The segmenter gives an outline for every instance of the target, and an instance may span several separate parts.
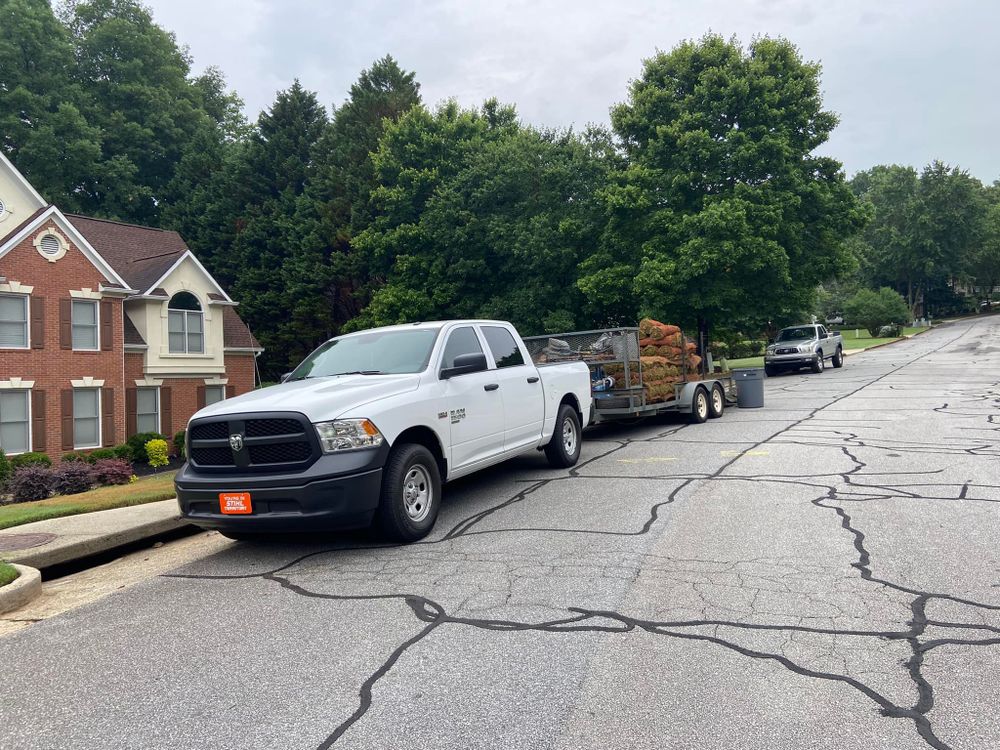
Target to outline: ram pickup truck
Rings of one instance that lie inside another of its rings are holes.
[[[432,529],[440,507],[442,483],[525,453],[543,449],[551,465],[566,468],[578,462],[583,427],[589,423],[592,410],[590,371],[583,361],[535,366],[516,330],[508,322],[461,320],[376,328],[335,338],[321,345],[279,384],[209,405],[192,416],[185,433],[187,462],[174,479],[181,515],[192,523],[236,539],[258,538],[273,533],[358,528],[374,523],[391,539],[407,542],[423,538]]]
[[[823,371],[828,359],[834,368],[841,368],[844,362],[843,341],[840,332],[829,332],[822,324],[808,324],[784,328],[766,348],[764,358],[766,375],[772,376],[786,370],[796,370],[807,366],[817,374]]]

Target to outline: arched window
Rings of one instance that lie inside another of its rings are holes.
[[[172,297],[168,304],[168,325],[169,353],[204,353],[203,315],[201,305],[196,297],[188,292],[179,292]]]

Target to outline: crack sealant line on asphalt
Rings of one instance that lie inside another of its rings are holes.
[[[332,731],[318,748],[327,750],[371,708],[373,686],[392,669],[402,656],[445,623],[495,631],[591,632],[631,632],[637,629],[656,635],[711,643],[750,658],[775,661],[788,670],[807,677],[846,684],[878,704],[883,715],[912,721],[923,740],[936,750],[948,750],[948,746],[934,734],[928,715],[933,706],[933,690],[921,672],[923,656],[929,649],[950,644],[973,646],[995,645],[1000,638],[973,639],[938,639],[922,644],[919,640],[929,623],[925,613],[927,603],[936,597],[973,607],[1000,610],[1000,605],[989,605],[949,595],[923,592],[876,578],[870,569],[870,555],[864,545],[865,535],[853,526],[850,516],[842,508],[822,504],[824,500],[838,500],[837,487],[828,485],[824,494],[812,502],[818,507],[836,512],[843,528],[852,534],[859,561],[852,563],[863,579],[916,597],[911,604],[912,614],[909,631],[890,632],[820,629],[714,620],[700,620],[660,623],[632,618],[624,614],[567,607],[575,616],[542,623],[533,623],[450,616],[443,606],[425,597],[408,594],[359,596],[333,595],[310,591],[277,574],[315,555],[346,551],[385,548],[397,545],[333,548],[304,555],[269,572],[234,576],[192,575],[175,574],[169,577],[209,580],[230,580],[236,578],[259,578],[270,580],[299,595],[336,601],[397,599],[405,602],[418,620],[428,624],[421,631],[398,646],[387,660],[365,680],[359,692],[359,708]],[[819,632],[842,637],[869,637],[907,641],[912,651],[906,667],[919,696],[913,708],[899,706],[877,691],[853,677],[809,669],[782,655],[749,649],[713,635],[677,631],[681,628],[710,626],[761,631]],[[437,544],[466,536],[515,530],[474,530],[475,525],[491,514],[523,500],[551,482],[562,478],[539,480],[508,499],[456,523],[444,537],[419,544]],[[964,337],[971,328],[937,347],[902,364],[819,407],[766,438],[753,444],[755,448],[763,445],[817,416],[820,412]],[[650,508],[650,517],[639,531],[623,533],[635,535],[648,533],[658,518],[659,508],[674,501],[680,492],[693,484],[718,479],[732,479],[721,475],[742,457],[740,453],[710,474],[683,478],[681,485],[673,489],[667,500]],[[579,470],[592,462],[610,456],[635,442],[655,442],[655,438],[642,440],[627,440],[577,466],[569,475],[578,479],[601,479],[579,475]],[[847,485],[867,467],[841,443],[842,450],[856,464],[852,470],[838,474]],[[563,529],[518,529],[518,531],[570,531]],[[589,623],[595,619],[616,624]],[[786,482],[802,484],[793,477]],[[662,434],[676,434],[680,428]],[[677,475],[662,478],[677,480]],[[601,533],[581,530],[577,533]],[[909,475],[921,472],[900,472]]]

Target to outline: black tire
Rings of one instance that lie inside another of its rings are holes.
[[[689,421],[694,424],[700,424],[706,421],[710,412],[710,399],[705,388],[701,386],[696,388],[692,401],[692,409],[689,417]]]
[[[822,373],[824,369],[824,364],[823,355],[822,351],[818,351],[815,359],[810,366],[811,371],[814,373]]]
[[[765,375],[769,377],[774,377],[779,373],[779,369],[769,366],[765,365]]]
[[[718,418],[722,416],[725,408],[725,395],[724,391],[720,385],[717,384],[712,387],[712,392],[709,401],[709,418]]]
[[[842,348],[838,347],[838,348],[832,360],[832,366],[835,368],[839,368],[843,367],[844,361],[844,356]]]
[[[433,527],[440,508],[441,482],[438,464],[432,453],[421,444],[404,444],[393,447],[383,473],[380,503],[375,516],[376,525],[384,536],[392,540],[406,543],[416,541],[426,536]]]
[[[549,463],[554,468],[567,468],[576,464],[580,455],[582,434],[579,417],[575,409],[567,404],[562,404],[559,409],[553,434],[549,442],[545,447],[545,453]]]

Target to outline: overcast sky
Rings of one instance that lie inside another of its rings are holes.
[[[747,41],[756,34],[782,35],[796,43],[805,58],[822,62],[824,101],[842,120],[824,151],[842,160],[849,175],[877,163],[903,163],[919,167],[936,158],[962,167],[989,183],[1000,177],[998,140],[1000,51],[1000,4],[992,0],[754,0],[701,2],[697,0],[642,0],[550,2],[543,0],[435,0],[426,2],[398,0],[146,0],[157,21],[191,49],[197,70],[215,64],[245,101],[251,119],[297,77],[327,105],[341,103],[360,71],[388,52],[418,77],[425,102],[432,105],[451,96],[470,107],[491,96],[516,105],[523,120],[540,125],[581,127],[591,122],[608,123],[608,106],[625,98],[629,80],[639,75],[643,58],[710,30]]]

